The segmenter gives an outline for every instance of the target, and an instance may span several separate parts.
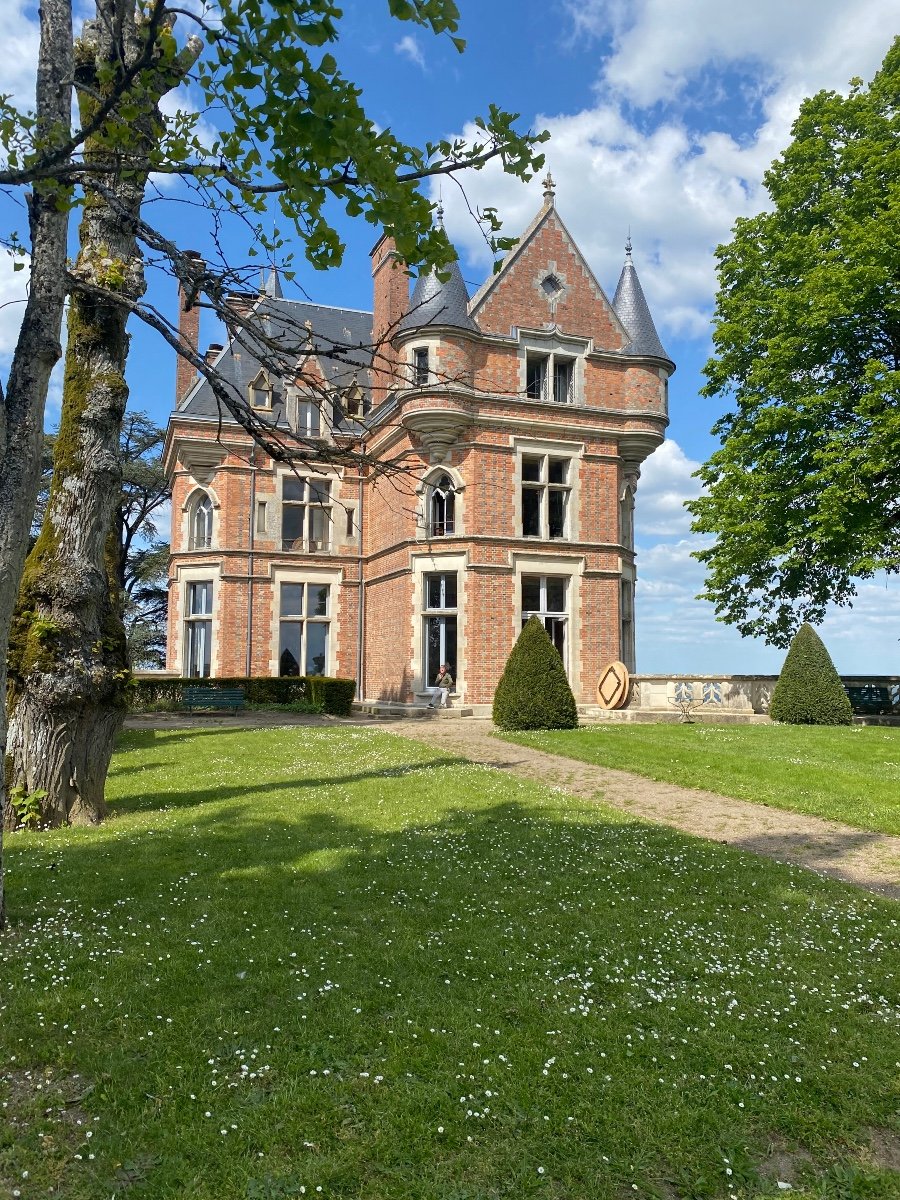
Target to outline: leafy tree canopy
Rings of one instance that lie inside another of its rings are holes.
[[[56,187],[60,204],[79,202],[84,190],[104,192],[104,165],[97,162],[98,150],[120,169],[176,176],[190,185],[203,206],[239,215],[265,253],[284,258],[288,239],[299,239],[308,261],[321,270],[340,264],[344,248],[332,222],[330,205],[337,201],[350,216],[358,216],[394,237],[400,254],[411,264],[444,265],[454,254],[442,230],[433,226],[430,201],[415,185],[431,176],[480,167],[498,157],[506,170],[526,179],[544,162],[535,148],[547,135],[518,132],[517,117],[494,105],[473,123],[477,133],[472,143],[442,138],[418,147],[379,127],[366,115],[359,87],[342,72],[340,62],[341,7],[332,0],[223,0],[211,9],[180,7],[167,0],[148,0],[135,34],[141,41],[124,74],[112,65],[100,68],[99,88],[93,90],[79,126],[49,125],[0,96],[0,186]],[[186,68],[205,101],[202,113],[186,107],[165,118],[156,145],[136,144],[133,122],[144,111],[149,78],[182,75]],[[448,38],[460,52],[464,50],[455,0],[387,0],[391,16]],[[510,246],[512,240],[495,237],[500,226],[492,209],[480,214],[497,250]],[[286,223],[284,235],[269,225],[269,205],[273,197]],[[173,33],[177,15],[193,34],[185,47]],[[96,0],[97,21],[110,21],[109,0]],[[73,42],[76,69],[86,41]]]
[[[690,504],[695,532],[715,535],[716,543],[696,555],[707,567],[705,598],[714,602],[718,616],[742,632],[785,646],[801,620],[821,621],[827,603],[847,604],[855,594],[855,579],[900,567],[900,45],[898,38],[869,87],[854,79],[849,96],[823,91],[805,101],[793,129],[793,141],[764,177],[773,209],[736,223],[732,241],[717,251],[719,282],[714,334],[715,355],[706,366],[706,396],[726,396],[734,407],[713,428],[723,443],[699,472],[707,493]]]

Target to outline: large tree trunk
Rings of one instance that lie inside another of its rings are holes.
[[[36,186],[30,205],[31,275],[28,299],[0,411],[0,756],[5,759],[7,732],[6,686],[7,674],[5,653],[26,552],[40,477],[44,411],[50,374],[61,353],[60,330],[66,290],[65,271],[68,214],[56,188]],[[73,66],[71,0],[43,0],[40,9],[40,41],[36,95],[38,130],[67,129],[70,121]],[[6,772],[0,772],[0,930],[5,924],[2,853],[2,831],[8,807]]]
[[[106,171],[88,186],[80,231],[80,250],[72,275],[61,423],[55,446],[53,480],[41,533],[25,565],[10,642],[10,725],[6,778],[27,793],[43,792],[40,824],[97,823],[105,816],[104,785],[115,739],[124,715],[130,678],[123,625],[114,514],[121,495],[120,436],[128,391],[124,376],[129,340],[125,330],[128,307],[144,294],[143,262],[135,231],[148,174],[131,165],[136,157],[146,162],[161,134],[158,100],[182,78],[183,65],[155,54],[157,68],[141,75],[140,93],[133,95],[127,143],[106,137],[106,128],[85,143],[85,161]],[[97,21],[87,22],[78,44],[76,71],[82,120],[87,122],[112,73],[121,75],[146,52],[148,36],[159,46],[171,36],[167,28],[150,30],[131,3],[99,0]]]

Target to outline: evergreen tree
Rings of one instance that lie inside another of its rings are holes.
[[[499,728],[509,730],[575,728],[578,722],[576,704],[559,654],[549,638],[541,621],[533,616],[524,627],[512,650],[494,695],[493,720]]]
[[[851,703],[830,656],[820,637],[808,623],[804,623],[793,638],[770,703],[770,715],[773,720],[794,724],[811,724],[832,725],[851,724],[853,719]]]

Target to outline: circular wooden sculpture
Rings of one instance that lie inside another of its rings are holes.
[[[623,707],[627,700],[629,691],[629,675],[627,669],[621,661],[615,661],[605,668],[600,677],[597,687],[597,694],[598,704],[603,708],[608,710],[617,709]]]

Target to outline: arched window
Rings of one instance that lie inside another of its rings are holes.
[[[212,545],[213,516],[213,505],[210,496],[202,492],[194,506],[191,520],[190,549],[206,549]]]
[[[455,497],[453,483],[448,475],[442,474],[432,486],[429,499],[428,520],[428,533],[430,537],[442,537],[452,535],[455,531]]]

